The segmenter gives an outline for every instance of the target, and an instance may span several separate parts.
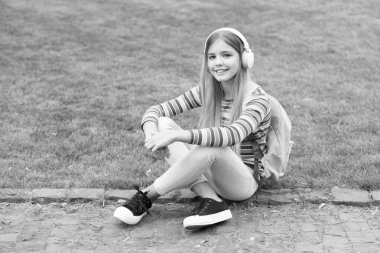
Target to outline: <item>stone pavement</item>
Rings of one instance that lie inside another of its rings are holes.
[[[119,205],[114,201],[97,200],[84,203],[77,202],[40,204],[32,201],[24,203],[0,202],[0,252],[137,252],[283,252],[380,252],[380,211],[378,206],[354,206],[340,205],[330,202],[315,204],[305,202],[276,205],[265,204],[250,201],[231,205],[233,219],[215,226],[193,232],[183,230],[182,221],[185,216],[190,215],[189,211],[194,203],[189,202],[181,203],[172,202],[155,204],[151,210],[151,216],[146,216],[137,226],[129,226],[115,220],[112,215],[114,209]]]

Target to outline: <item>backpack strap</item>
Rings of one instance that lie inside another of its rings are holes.
[[[260,167],[260,161],[263,156],[263,153],[258,151],[254,153],[254,158],[255,156],[253,170],[253,175],[258,185],[259,190],[264,184],[265,184],[262,179],[260,175],[259,169]]]

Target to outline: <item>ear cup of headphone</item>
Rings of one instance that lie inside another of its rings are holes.
[[[248,69],[252,67],[254,63],[254,56],[253,52],[249,49],[247,50],[246,48],[242,54],[242,64],[244,68]]]

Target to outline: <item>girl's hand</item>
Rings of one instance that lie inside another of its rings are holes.
[[[150,138],[157,133],[158,133],[157,125],[153,122],[146,122],[143,126],[143,128],[145,136],[145,140],[148,140],[146,139]]]
[[[169,131],[156,133],[146,138],[145,143],[145,147],[148,149],[152,150],[153,152],[159,149],[167,146],[176,141],[176,131],[172,130],[174,131]]]

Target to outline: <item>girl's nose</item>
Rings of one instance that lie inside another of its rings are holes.
[[[218,56],[217,56],[215,60],[215,64],[217,65],[221,65],[222,63],[222,58]]]

